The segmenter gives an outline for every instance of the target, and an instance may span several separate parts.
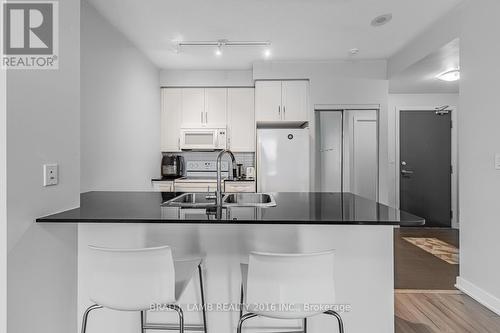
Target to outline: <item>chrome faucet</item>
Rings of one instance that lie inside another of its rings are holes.
[[[229,173],[229,179],[233,179],[233,176],[236,169],[236,160],[233,153],[229,150],[223,150],[218,154],[217,161],[217,179],[216,200],[216,205],[221,207],[222,203],[222,170],[222,162],[222,157],[227,153],[231,157],[232,163],[232,167]]]

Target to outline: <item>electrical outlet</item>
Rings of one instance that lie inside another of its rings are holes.
[[[43,186],[50,186],[57,185],[58,183],[58,165],[56,164],[44,164],[43,167]]]
[[[496,170],[500,170],[500,153],[496,153],[495,156],[495,168]]]

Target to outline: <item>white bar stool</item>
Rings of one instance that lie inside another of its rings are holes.
[[[343,322],[340,315],[331,309],[325,309],[317,306],[335,306],[334,259],[334,250],[316,253],[304,254],[283,254],[250,252],[249,263],[241,265],[242,281],[241,302],[246,304],[249,311],[245,314],[241,311],[236,333],[241,333],[243,323],[248,319],[258,316],[280,319],[302,319],[304,324],[303,332],[307,332],[307,318],[321,314],[333,315],[337,320],[340,333],[344,332]],[[290,305],[294,306],[293,311],[285,307]]]
[[[201,266],[203,261],[202,257],[177,261],[173,260],[171,248],[167,246],[153,248],[135,249],[114,249],[89,246],[92,257],[92,277],[90,289],[90,298],[95,304],[89,307],[83,314],[81,333],[85,333],[89,314],[92,310],[99,309],[103,307],[119,311],[138,311],[141,315],[141,329],[142,333],[148,330],[177,330],[181,333],[185,330],[207,332],[203,279]],[[183,292],[195,273],[198,268],[202,305],[203,325],[184,326],[183,310],[176,304]],[[154,304],[176,311],[179,317],[179,325],[147,324],[146,313]]]

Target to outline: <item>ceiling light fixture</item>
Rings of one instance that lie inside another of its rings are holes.
[[[444,72],[436,76],[436,78],[443,81],[450,82],[458,81],[460,78],[460,70],[458,69],[453,69]]]
[[[269,47],[272,43],[268,41],[230,41],[226,39],[220,39],[215,41],[182,41],[177,43],[178,50],[184,47],[217,47],[215,54],[218,56],[222,55],[222,49],[229,47],[240,47],[238,46],[247,47]],[[268,57],[272,53],[266,49],[264,52],[264,56]]]
[[[384,25],[388,23],[392,20],[392,15],[391,13],[387,13],[376,17],[371,21],[371,25],[375,27],[378,27]]]
[[[271,50],[268,48],[267,47],[264,51],[264,57],[266,58],[270,58],[271,56]]]
[[[217,56],[221,56],[222,54],[222,45],[218,45],[215,51],[215,55]]]

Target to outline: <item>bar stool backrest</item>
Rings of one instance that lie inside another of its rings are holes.
[[[334,251],[317,253],[303,254],[293,254],[251,253],[249,260],[247,294],[246,302],[250,312],[274,318],[291,319],[300,319],[328,311],[327,307],[335,304],[334,275]]]
[[[90,299],[97,304],[111,309],[125,311],[140,311],[149,309],[153,305],[171,303],[175,301],[175,274],[171,248],[167,246],[154,248],[132,249],[115,249],[89,246],[91,253],[92,275],[90,289]]]

